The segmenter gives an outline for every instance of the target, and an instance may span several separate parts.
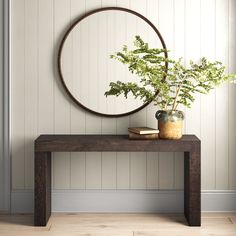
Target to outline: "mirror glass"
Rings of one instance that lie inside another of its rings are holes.
[[[127,66],[113,59],[110,59],[110,55],[122,50],[123,45],[127,44],[129,49],[134,49],[133,43],[137,34],[145,41],[149,43],[150,47],[154,47],[163,48],[163,44],[157,33],[145,20],[134,14],[127,11],[112,9],[110,10],[101,10],[87,16],[75,24],[68,32],[65,37],[61,46],[61,51],[59,55],[59,67],[63,84],[73,100],[83,107],[91,111],[102,115],[115,116],[124,115],[144,106],[143,101],[136,99],[130,94],[127,100],[122,95],[118,97],[112,96],[105,97],[104,93],[109,89],[109,83],[118,80],[128,82],[128,81],[139,82],[138,77],[130,73]]]

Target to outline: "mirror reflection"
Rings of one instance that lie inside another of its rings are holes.
[[[144,20],[138,16],[129,12],[118,10],[107,10],[105,11],[99,11],[86,17],[75,25],[68,34],[61,49],[60,60],[59,66],[61,71],[61,75],[65,85],[71,96],[81,105],[94,112],[107,115],[119,115],[133,111],[144,104],[141,100],[135,99],[131,94],[127,99],[122,96],[118,97],[110,96],[106,97],[104,94],[109,88],[110,82],[119,80],[126,82],[130,81],[138,83],[139,80],[137,76],[130,73],[127,67],[115,60],[110,59],[110,55],[122,49],[123,45],[127,45],[130,49],[134,48],[133,43],[136,35],[139,35],[144,41],[149,43],[150,47],[154,47],[163,48],[162,42],[152,27]]]

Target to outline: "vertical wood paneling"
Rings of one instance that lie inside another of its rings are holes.
[[[158,168],[159,164],[159,153],[147,153],[147,189],[157,189],[159,188],[158,183],[159,172]],[[159,1],[153,0],[149,1],[147,1],[146,12],[147,13],[146,17],[159,29],[159,9],[158,11],[159,5]],[[147,125],[148,127],[157,128],[158,124],[158,123],[155,117],[155,114],[158,109],[159,108],[152,103],[147,107],[146,115],[147,119]]]
[[[26,113],[25,120],[25,188],[33,188],[33,172],[34,142],[34,138],[37,136],[38,128],[38,75],[37,71],[38,59],[38,49],[37,51],[38,37],[38,1],[36,0],[25,0],[25,46],[26,44],[25,53],[25,115]]]
[[[206,96],[201,94],[201,129],[202,151],[202,189],[214,189],[215,187],[215,124],[216,126],[215,119],[216,115],[215,108],[215,90],[210,92],[210,94]],[[215,57],[215,0],[204,1],[202,0],[201,3],[201,55],[214,61]]]
[[[25,124],[25,103],[24,99],[25,87],[25,37],[25,0],[19,0],[17,1],[12,1],[11,8],[12,17],[11,22],[13,27],[11,31],[11,59],[11,77],[12,81],[11,86],[11,130],[11,139],[12,148],[11,152],[12,164],[12,189],[24,189],[25,185],[25,180],[24,176],[25,166],[24,160],[25,156],[24,140]]]
[[[177,189],[183,189],[184,187],[184,153],[180,152],[175,152],[177,153],[174,153],[175,164],[174,165],[174,188]]]
[[[52,48],[54,47],[53,34],[53,5],[53,0],[39,0],[38,3],[38,70],[38,107],[38,133],[53,133],[54,131],[54,82],[53,75],[54,70],[53,63],[53,52]]]
[[[174,6],[173,13],[173,35],[174,39],[173,46],[173,56],[176,60],[177,59],[182,57],[184,61],[185,49],[185,0],[174,0],[173,3],[173,8]],[[174,188],[177,189],[182,189],[183,187],[183,160],[184,156],[183,153],[174,153]],[[177,110],[181,110],[185,113],[187,112],[186,111],[185,107],[180,105]],[[185,121],[184,119],[183,126],[183,131],[185,134]]]
[[[147,178],[146,172],[147,158],[147,154],[145,153],[130,153],[130,188],[133,189],[144,189],[146,188]],[[130,125],[131,127],[138,126],[146,126],[147,121],[146,112],[147,108],[145,108],[140,111],[130,116]],[[130,7],[131,9],[140,13],[146,16],[146,4],[144,5],[141,0],[136,0],[138,1],[130,1]],[[138,30],[138,25],[136,25],[133,30]]]
[[[127,134],[128,132],[127,128],[130,127],[130,116],[124,116],[126,117],[122,117],[118,119],[117,118],[117,122],[116,133],[119,134]]]
[[[147,108],[145,108],[140,111],[130,116],[130,126],[146,126],[147,121],[146,112]],[[146,5],[146,4],[144,5],[142,1],[143,0],[138,0],[134,2],[132,0],[130,3],[130,8],[135,11],[139,12],[139,13],[144,15],[145,17],[147,12]],[[133,28],[135,29],[136,27],[136,33],[138,28],[138,27],[137,25]],[[144,155],[146,155],[145,153]]]
[[[127,13],[123,12],[115,15],[115,22],[114,26],[115,30],[114,38],[115,46],[115,51],[117,51],[121,49],[122,47],[123,46],[120,46],[129,40],[132,40],[127,37],[127,28],[128,28],[127,24],[127,20],[128,18]],[[115,65],[115,74],[114,79],[115,81],[122,80],[127,82],[128,80],[128,75],[126,75],[131,73],[127,70],[127,66],[122,65],[124,64],[118,63],[116,60]],[[115,101],[115,108],[118,113],[126,111],[130,100],[125,99],[123,96],[119,96]]]
[[[145,16],[159,29],[159,1],[151,0],[150,0],[146,2]],[[147,125],[148,127],[157,128],[158,123],[155,117],[155,114],[158,109],[159,108],[152,103],[147,107],[146,112]],[[148,31],[147,34],[147,40],[149,43],[150,47],[153,47],[157,45],[161,47],[161,45],[157,38],[154,39],[152,36],[152,32]],[[160,32],[161,34],[163,33],[161,32]]]
[[[101,6],[104,7],[113,7],[117,5],[117,0],[101,0]],[[127,0],[124,1],[129,2]]]
[[[82,153],[70,153],[70,184],[72,189],[85,189],[85,171],[86,155],[83,151]],[[72,101],[71,105],[70,114],[70,120],[71,134],[84,134],[85,132],[85,123],[86,121],[85,116],[85,112],[82,108],[78,108]],[[70,12],[72,21],[76,20],[79,16],[85,13],[85,0],[71,0]],[[73,66],[75,60],[81,69],[82,62],[82,59],[81,57],[79,58],[73,58]],[[73,73],[72,78],[74,84],[76,80],[76,73],[77,71],[74,65],[73,69]],[[82,35],[79,35],[80,37],[77,39],[80,40]],[[81,90],[80,86],[78,86],[80,90],[81,92]],[[73,44],[75,43],[73,40]]]
[[[173,57],[176,59],[182,58],[184,64],[186,64],[186,57],[185,59],[186,53],[186,26],[185,22],[186,16],[186,0],[174,0],[173,5],[174,3],[174,11],[173,13],[174,15],[173,19],[174,21],[173,31],[174,30],[173,36],[174,34],[173,51]],[[182,105],[179,105],[177,110],[182,110],[186,115],[186,107]],[[183,126],[183,133],[186,133],[186,127],[185,122],[186,124],[186,119],[184,119]],[[178,158],[176,158],[176,161],[178,161]]]
[[[127,127],[129,127],[130,121],[130,116],[124,116],[126,117],[122,117],[118,119],[117,118],[116,125],[116,130],[117,134],[125,134],[129,133],[127,131]],[[130,0],[117,0],[116,3],[117,1],[117,6],[119,7],[130,8]],[[129,158],[129,153],[125,153],[127,154],[122,154],[124,155],[122,156],[127,155],[127,158]],[[127,34],[127,27],[126,29],[126,36]],[[127,184],[124,185],[127,186]]]
[[[172,51],[168,54],[173,57],[173,42],[174,44],[173,37],[173,0],[159,0],[159,6],[158,10],[159,18],[159,28],[161,33],[164,38],[166,43],[167,49]],[[166,188],[173,188],[174,184],[173,172],[174,170],[174,153],[159,153],[159,166],[158,164],[159,170],[159,188],[165,189]],[[171,12],[171,14],[166,14],[166,12]],[[164,171],[161,170],[166,170]]]
[[[134,152],[130,154],[130,189],[145,189],[146,187],[147,178],[146,171],[146,153],[139,152],[139,153]]]
[[[115,6],[130,8],[141,13],[151,20],[159,29],[167,45],[168,49],[172,50],[171,56],[176,58],[183,57],[187,61],[191,59],[198,60],[200,56],[205,56],[210,59],[216,58],[224,63],[231,73],[235,72],[235,4],[234,0],[150,0],[144,1],[113,0],[12,0],[12,14],[11,68],[12,84],[11,88],[12,114],[11,122],[12,130],[12,185],[13,189],[33,188],[33,141],[38,133],[121,134],[127,133],[127,127],[147,125],[154,128],[158,125],[154,115],[159,108],[151,105],[134,115],[113,119],[100,117],[89,113],[78,107],[68,98],[59,81],[56,65],[56,59],[59,43],[63,34],[71,22],[86,12],[100,7]],[[183,189],[183,153],[55,153],[53,168],[53,187],[58,189]],[[202,185],[204,189],[236,189],[235,178],[236,159],[235,138],[235,86],[226,84],[206,96],[198,96],[191,110],[186,111],[186,132],[201,135],[202,143]],[[115,73],[104,67],[104,63],[95,58],[98,68],[92,72],[89,67],[81,76],[86,77],[91,73],[107,69],[110,77],[116,80],[125,73],[121,67],[115,67]],[[102,49],[94,46],[89,53],[86,47],[79,49],[83,51],[84,58],[73,58],[68,53],[69,65],[73,67],[73,61],[79,61],[79,66],[84,67],[84,60],[93,59],[92,50],[98,50],[102,54],[107,53]],[[119,19],[116,23],[119,33],[114,33],[109,42],[118,46],[128,32],[124,23],[119,24]],[[79,96],[84,96],[83,92],[89,84],[89,80],[87,84],[80,84]],[[86,32],[84,27],[78,36],[82,39],[88,33],[92,35],[94,31]],[[77,70],[72,70],[71,77],[71,83],[75,82]],[[140,30],[136,23],[133,31]],[[103,39],[103,35],[99,34],[98,41]],[[98,102],[98,106],[103,105],[103,101]],[[185,111],[183,107],[178,108]],[[100,26],[98,22],[98,31]]]
[[[73,101],[71,104],[70,116],[71,115],[70,121],[71,133],[80,134],[86,133],[85,132],[85,124],[86,120],[85,116],[85,112],[82,108],[78,108],[78,107]],[[85,0],[71,0],[71,5],[70,9],[71,19],[73,23],[77,18],[84,14],[86,9],[86,5]],[[84,58],[81,57],[77,58],[73,58],[73,66],[75,60],[80,69],[81,68],[83,59]],[[75,65],[73,68],[73,75],[72,75],[74,83],[75,83],[76,79],[76,73],[77,71]],[[82,37],[80,33],[80,38],[78,39],[79,41]],[[81,86],[78,86],[80,90],[81,93]],[[75,43],[77,42],[72,42]]]
[[[116,171],[116,153],[112,152],[106,152],[102,153],[102,189],[116,189],[117,174]]]
[[[228,96],[229,92],[228,85],[227,83],[216,89],[216,96],[215,100],[216,104],[216,125],[215,129],[216,135],[216,170],[216,189],[228,189],[228,176],[229,152],[228,148],[229,140],[229,115]],[[229,0],[216,0],[216,59],[222,61],[224,65],[228,66],[228,53],[229,27],[228,29]]]
[[[117,153],[113,152],[109,153],[102,153],[102,189],[116,189],[117,187]],[[117,132],[117,118],[107,118],[103,117],[101,123],[102,121],[102,134],[116,134]],[[101,2],[101,6],[104,7],[112,6],[116,6],[116,0],[102,0]],[[107,47],[103,52],[101,59],[102,58],[104,58],[104,63],[106,66],[102,65],[101,67],[105,67],[106,73],[108,76],[108,66],[106,61],[105,58],[107,58]],[[99,35],[101,36],[100,40],[107,40],[107,44],[108,43],[108,39],[106,37],[108,33],[107,31],[105,35]],[[108,78],[106,78],[104,82],[107,83]],[[103,82],[104,78],[98,78]],[[105,105],[103,101],[103,103],[101,106]],[[100,33],[103,34],[103,32]],[[100,26],[103,27],[105,26]]]
[[[115,28],[114,26],[115,22],[115,18],[112,19],[112,12],[109,12],[108,17],[110,20],[107,21],[107,48],[110,49],[115,47],[115,37],[114,39],[115,32]],[[116,77],[115,70],[115,64],[116,64],[114,60],[108,60],[107,63],[107,71],[106,75],[107,75],[106,80],[109,84],[110,81],[115,81],[115,75]],[[115,97],[113,96],[108,96],[106,100],[106,110],[108,113],[112,113],[115,112]],[[108,51],[108,55],[112,52]]]
[[[159,159],[158,153],[154,153],[150,152],[152,153],[147,153],[147,185],[147,189],[158,189],[159,185],[159,173],[158,169]]]
[[[86,189],[101,189],[102,185],[102,166],[101,153],[89,152],[90,153],[86,153]]]
[[[129,153],[124,152],[120,152],[118,153],[117,154],[117,163],[116,167],[117,177],[117,189],[129,189],[130,187],[130,162]]]
[[[159,189],[172,189],[174,186],[174,168],[173,157],[173,153],[166,153],[160,152],[159,155],[159,164],[158,168],[159,174]]]
[[[69,186],[73,189],[85,189],[86,183],[86,156],[84,152],[80,152],[78,153],[71,153],[71,161],[70,172],[71,186]]]
[[[89,189],[101,189],[102,185],[101,175],[102,161],[102,154],[100,153],[87,153],[86,156],[86,188]],[[102,130],[102,118],[89,113],[86,113],[86,134],[101,134]],[[86,10],[87,12],[94,9],[99,8],[100,8],[102,3],[101,0],[95,0],[97,1],[88,0],[90,1],[86,1]],[[90,68],[87,69],[90,70]]]
[[[101,130],[102,127],[101,122],[101,118],[97,118],[97,116],[93,114],[91,114],[87,112],[86,113],[86,120],[85,125],[86,123],[85,132],[87,134],[101,134],[102,131]]]
[[[130,188],[133,189],[145,189],[146,187],[146,170],[147,158],[147,154],[143,152],[141,153],[130,153]],[[134,115],[131,115],[130,122],[130,126],[132,127],[143,126],[144,123],[146,126],[146,112],[145,114],[142,110]]]
[[[185,51],[185,0],[174,0],[173,2],[174,6],[173,13],[173,30],[174,30],[173,34],[174,38],[173,47],[174,51],[173,51],[175,59],[179,58],[184,57]]]
[[[88,52],[88,57],[89,65],[92,65],[88,72],[88,81],[89,85],[88,96],[88,107],[89,107],[93,110],[97,110],[98,108],[98,80],[98,59],[96,55],[98,55],[98,51],[99,43],[97,36],[98,36],[99,28],[98,19],[98,15],[94,14],[91,18],[88,18],[88,45],[89,43]],[[97,38],[97,40],[92,40],[95,38]]]
[[[101,134],[102,120],[102,118],[89,113],[86,113],[86,134]],[[86,0],[86,12],[88,12],[97,8],[101,8],[102,1],[100,0]],[[90,70],[89,67],[88,70]]]
[[[85,69],[80,72],[81,79],[82,78],[87,78],[88,76],[88,70],[89,70],[87,65],[88,57],[88,52],[87,54],[88,48],[88,40],[86,40],[88,36],[88,31],[86,30],[87,26],[87,20],[84,25],[83,23],[81,27],[81,31],[80,38],[81,42],[85,42],[84,43],[83,47],[81,44],[81,55],[83,55],[84,56],[80,56],[80,67]],[[86,93],[88,90],[88,81],[87,79],[85,80],[81,80],[80,85],[80,90],[79,88],[80,94],[79,98],[80,97],[85,97],[87,96]],[[86,121],[87,116],[86,118],[87,113],[85,111],[85,124],[84,122],[85,134],[86,132],[86,126],[87,128]],[[86,1],[83,3],[85,4],[83,10],[81,11],[85,12],[86,12],[87,5],[86,7]]]
[[[201,1],[189,0],[185,2],[185,11],[186,9],[185,16],[185,59],[187,63],[188,63],[190,59],[195,60],[193,61],[198,62],[201,55],[200,54],[200,32],[201,34],[200,27],[200,15],[201,17],[200,10],[200,5]],[[201,122],[201,118],[200,120],[201,115],[200,110],[200,103],[201,95],[197,94],[195,96],[195,100],[193,104],[190,109],[186,109],[186,132],[189,133],[193,133],[199,136],[200,138],[201,132],[200,134],[201,128],[200,129]]]
[[[158,108],[157,106],[153,105],[153,103],[152,103],[149,105],[148,106],[146,110],[147,127],[151,127],[152,128],[157,129],[158,125],[158,123],[155,117],[155,113],[157,112]]]
[[[236,126],[235,122],[236,110],[236,88],[235,84],[231,84],[229,88],[229,189],[236,189],[236,170],[236,147],[235,143],[236,137]],[[235,38],[236,32],[236,3],[234,0],[230,0],[229,5],[230,12],[229,13],[229,46],[228,44],[229,50],[229,72],[232,73],[236,73],[236,67],[235,63],[236,59],[236,42]]]
[[[116,0],[117,6],[120,7],[126,8],[130,8],[130,4],[131,0]],[[110,0],[106,0],[108,1]]]
[[[69,99],[66,95],[59,80],[58,75],[56,63],[56,58],[58,50],[59,43],[63,34],[69,25],[70,25],[71,19],[70,13],[71,15],[70,6],[71,0],[67,1],[68,0],[61,0],[54,1],[54,46],[55,53],[54,56],[54,67],[55,65],[54,74],[56,83],[54,85],[54,128],[56,134],[65,133],[70,133],[70,103]],[[53,175],[54,173],[53,180],[54,188],[65,189],[70,188],[70,153],[55,153],[53,160]],[[68,60],[72,60],[69,57]]]
[[[70,187],[70,155],[69,153],[61,152],[59,153],[54,153],[53,170],[53,188],[58,189],[69,189]]]
[[[112,134],[116,133],[116,127],[117,119],[115,118],[107,118],[103,117],[102,120],[102,133],[105,134]],[[116,0],[102,0],[102,7],[116,6]],[[104,55],[100,58],[104,58],[104,65],[102,66],[101,67],[105,69],[107,73],[107,64],[105,58],[106,58],[107,50],[108,49],[104,50],[104,54],[101,55]],[[101,40],[106,40],[108,39],[104,36],[106,35],[101,35]],[[104,78],[99,78],[106,83],[108,78],[107,77],[104,81]],[[100,104],[104,106],[105,104]],[[101,34],[104,34],[102,31]],[[106,103],[106,101],[104,102]],[[106,33],[107,35],[107,32]]]
[[[69,98],[67,98],[66,94],[59,80],[56,62],[57,55],[58,49],[59,44],[64,32],[65,32],[70,25],[71,19],[70,4],[67,3],[71,1],[71,0],[68,1],[64,0],[54,1],[54,31],[55,49],[54,62],[55,68],[54,75],[56,76],[55,91],[55,103],[54,105],[55,119],[54,123],[55,127],[55,133],[66,133],[70,132],[70,102]],[[68,54],[68,60],[72,60],[71,59]]]

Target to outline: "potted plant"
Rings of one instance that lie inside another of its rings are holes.
[[[158,121],[159,137],[166,139],[178,139],[182,137],[182,124],[184,117],[183,112],[178,110],[178,106],[181,104],[189,108],[194,101],[194,94],[199,93],[206,94],[217,86],[226,81],[235,79],[236,75],[231,75],[225,74],[225,68],[220,61],[209,62],[206,58],[201,58],[199,63],[189,62],[189,66],[184,66],[182,59],[175,60],[165,57],[165,50],[157,48],[149,48],[149,45],[142,40],[140,36],[136,36],[134,43],[135,49],[130,51],[127,46],[124,44],[122,51],[118,52],[111,56],[112,59],[115,59],[122,63],[127,65],[130,72],[139,76],[140,80],[140,83],[130,82],[125,83],[120,81],[110,83],[110,90],[105,92],[105,96],[112,95],[118,96],[122,94],[127,98],[128,93],[132,93],[135,98],[139,98],[146,102],[154,101],[154,104],[159,106],[161,108],[156,113],[156,117]]]

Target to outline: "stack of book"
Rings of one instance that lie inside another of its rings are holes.
[[[158,136],[159,130],[147,127],[130,127],[129,129],[128,127],[129,135],[129,139],[134,139],[145,140],[149,140],[158,139]]]

